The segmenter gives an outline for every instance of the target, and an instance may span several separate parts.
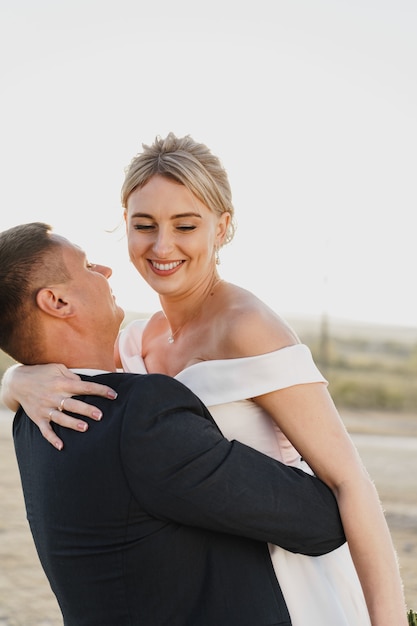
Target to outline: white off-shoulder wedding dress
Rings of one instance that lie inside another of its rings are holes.
[[[225,437],[238,440],[284,463],[309,471],[308,467],[301,461],[300,456],[276,424],[251,398],[276,390],[304,383],[320,382],[327,383],[315,365],[308,347],[300,343],[293,346],[262,355],[244,358],[201,362],[186,368],[175,377],[194,392],[207,406]],[[293,626],[370,626],[370,620],[361,587],[346,543],[338,549],[326,555],[314,557],[291,553],[275,545],[270,545],[271,559],[289,610]],[[119,340],[119,349],[124,372],[147,373],[141,354],[142,336],[147,320],[135,320],[122,331]]]

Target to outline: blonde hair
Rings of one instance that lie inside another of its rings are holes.
[[[212,154],[206,145],[196,142],[188,135],[182,138],[177,138],[171,131],[164,140],[158,136],[151,146],[143,144],[143,152],[134,157],[125,171],[125,178],[121,191],[122,206],[126,209],[129,196],[135,189],[143,187],[152,177],[157,174],[178,182],[186,187],[213,212],[219,216],[225,212],[230,213],[231,219],[224,243],[230,242],[235,234],[234,210],[231,190],[227,174],[218,157]]]

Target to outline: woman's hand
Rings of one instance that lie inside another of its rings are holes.
[[[67,415],[66,411],[89,417],[96,420],[100,420],[103,414],[97,407],[71,397],[75,395],[94,395],[114,399],[118,396],[115,391],[109,387],[101,384],[81,380],[80,376],[67,369],[63,364],[48,364],[32,366],[14,366],[6,371],[2,383],[2,400],[11,409],[16,411],[20,403],[26,413],[39,428],[43,436],[55,447],[60,451],[63,447],[63,441],[57,436],[52,427],[51,422],[81,432],[85,432],[89,426],[86,422]]]

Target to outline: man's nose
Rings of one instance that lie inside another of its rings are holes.
[[[111,277],[112,273],[112,269],[110,267],[98,264],[96,264],[95,268],[97,272],[101,273],[101,274],[107,278],[107,279]]]

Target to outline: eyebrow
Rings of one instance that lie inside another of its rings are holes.
[[[172,220],[180,218],[191,217],[202,218],[201,214],[194,212],[186,212],[184,213],[176,214],[171,217]],[[130,218],[141,218],[154,219],[154,216],[150,214],[141,212],[136,212],[130,216],[132,217]]]

